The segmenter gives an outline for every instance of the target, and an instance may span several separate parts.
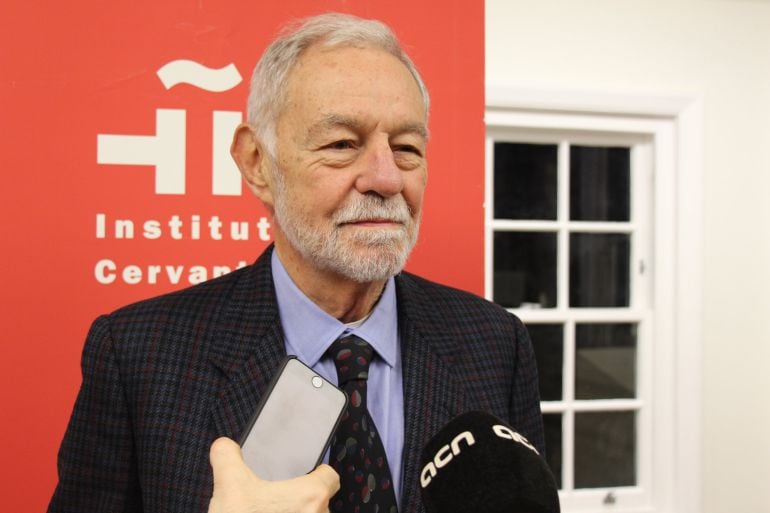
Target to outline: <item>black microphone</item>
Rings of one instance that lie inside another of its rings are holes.
[[[420,480],[423,503],[427,513],[560,513],[560,508],[557,487],[553,476],[545,460],[525,438],[504,422],[492,415],[482,412],[467,412],[453,419],[431,439],[422,452]]]

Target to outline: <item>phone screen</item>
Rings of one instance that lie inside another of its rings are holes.
[[[294,357],[289,357],[284,363],[266,396],[262,401],[253,418],[251,427],[241,439],[242,450],[245,462],[260,478],[270,480],[284,480],[304,475],[311,471],[321,462],[347,401],[344,393]]]

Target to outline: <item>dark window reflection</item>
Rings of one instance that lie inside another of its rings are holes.
[[[540,392],[540,398],[544,401],[554,401],[562,399],[563,351],[563,326],[559,324],[528,324],[527,327],[532,341],[537,362]]]
[[[494,232],[494,250],[493,300],[502,306],[512,308],[524,306],[545,307],[554,307],[556,303],[556,234],[548,232]]]
[[[570,307],[621,307],[629,305],[630,289],[630,236],[626,234],[571,233],[570,238],[570,262],[569,271]]]
[[[629,323],[617,323],[615,324],[577,324],[576,329],[575,385],[575,395],[577,399],[635,398],[636,394],[636,353],[637,325]]]
[[[601,147],[571,146],[570,151],[570,216],[571,220],[592,221],[630,221],[630,149],[621,147]]]
[[[494,147],[494,218],[499,219],[534,219],[555,220],[557,200],[557,145],[552,145],[495,142]]]
[[[575,472],[574,476],[576,488],[588,488],[626,486],[636,486],[636,441],[635,412],[629,411],[620,412],[579,412],[575,414]]]
[[[562,414],[544,414],[543,419],[546,450],[546,460],[555,478],[558,488],[562,487]]]

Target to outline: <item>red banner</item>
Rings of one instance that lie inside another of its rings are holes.
[[[428,278],[479,293],[483,291],[483,2],[339,1],[221,2],[139,0],[132,2],[16,2],[3,8],[0,96],[3,187],[1,208],[3,356],[1,360],[4,464],[0,474],[6,511],[43,511],[55,484],[55,457],[80,383],[79,359],[85,335],[92,318],[127,303],[203,281],[252,262],[271,240],[270,218],[243,185],[228,152],[233,129],[242,118],[251,70],[265,46],[288,19],[334,10],[383,20],[393,28],[423,75],[431,93],[429,176],[420,239],[407,268]]]

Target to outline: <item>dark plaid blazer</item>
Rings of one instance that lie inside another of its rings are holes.
[[[95,320],[87,339],[82,358],[83,381],[58,457],[59,482],[49,506],[49,513],[106,513],[129,512],[191,513],[206,512],[212,489],[212,476],[208,460],[209,445],[219,436],[238,438],[285,354],[284,340],[275,297],[268,250],[251,266],[185,290],[134,304]],[[403,272],[396,279],[405,399],[405,438],[402,513],[423,512],[418,485],[420,449],[445,423],[466,410],[485,410],[507,420],[540,449],[544,449],[535,360],[526,330],[518,319],[501,308],[468,293],[442,286]]]

